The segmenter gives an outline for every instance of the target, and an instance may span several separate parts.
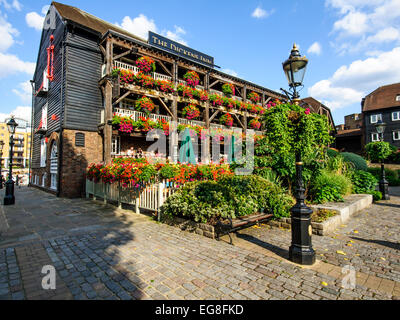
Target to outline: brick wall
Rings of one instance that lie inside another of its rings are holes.
[[[96,132],[90,132],[71,130],[64,130],[63,133],[62,168],[61,173],[61,190],[60,197],[74,198],[81,197],[85,191],[85,176],[87,167],[92,163],[98,163],[103,161],[103,144],[102,137]],[[85,147],[77,147],[75,144],[75,137],[76,133],[83,133],[85,136]]]

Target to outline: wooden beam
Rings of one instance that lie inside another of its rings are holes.
[[[217,116],[220,111],[221,110],[217,110],[210,118],[209,120],[210,124],[212,120]]]
[[[158,98],[161,103],[166,110],[171,116],[173,119],[174,115],[167,106],[161,98]]]
[[[128,95],[132,92],[128,91],[116,101],[113,103],[113,106],[117,105],[119,103],[128,96]]]
[[[243,129],[245,129],[245,127],[241,121],[240,120],[238,116],[236,116],[238,115],[234,113],[234,115]]]
[[[220,80],[216,80],[216,81],[212,83],[209,87],[210,88],[214,86],[215,85],[220,82]]]
[[[129,50],[123,53],[113,57],[113,60],[116,60],[121,58],[127,55],[132,53],[132,50]]]
[[[168,75],[172,77],[173,75],[171,72],[164,64],[161,60],[157,60],[158,63],[159,61],[159,63],[164,70],[164,71],[168,73]]]

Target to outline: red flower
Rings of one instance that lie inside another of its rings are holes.
[[[310,108],[308,108],[305,110],[305,114],[308,115],[312,112],[311,111]]]

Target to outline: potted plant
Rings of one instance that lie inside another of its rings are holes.
[[[235,95],[235,86],[231,83],[226,83],[222,86],[222,90],[224,94],[228,97],[232,97],[230,96]]]
[[[136,102],[135,106],[136,110],[146,113],[148,115],[154,110],[155,106],[152,100],[149,98],[145,96],[143,96],[143,97],[136,101]]]
[[[258,103],[260,100],[260,96],[255,92],[253,91],[248,94],[248,99],[254,103]]]
[[[220,123],[228,127],[232,127],[233,125],[233,117],[228,113],[224,114],[220,119]]]
[[[189,120],[192,120],[198,118],[200,115],[201,114],[199,109],[193,104],[189,104],[184,108],[182,113],[185,118]]]
[[[155,72],[156,68],[155,61],[149,57],[145,56],[143,56],[136,60],[136,64],[139,69],[140,70],[145,73],[147,74],[151,72]]]
[[[249,125],[251,128],[255,130],[259,130],[261,127],[261,122],[257,119],[251,119],[253,120],[249,121]]]
[[[199,86],[200,79],[199,75],[194,71],[188,71],[184,76],[184,78],[189,86],[196,87],[198,84]]]

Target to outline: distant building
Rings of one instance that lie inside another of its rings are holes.
[[[333,129],[335,126],[331,111],[330,109],[319,101],[315,99],[312,97],[308,97],[301,100],[304,102],[308,105],[313,113],[317,113],[318,114],[327,116],[329,120],[329,122]]]
[[[400,149],[400,83],[397,83],[380,87],[365,97],[362,102],[362,110],[364,117],[365,144],[376,141],[379,141],[379,136],[375,128],[375,124],[380,120],[387,124],[384,136],[384,141],[388,142]]]
[[[18,125],[14,137],[13,160],[13,166],[20,168],[27,168],[29,165],[30,154],[31,140],[31,127],[29,122],[25,120],[16,118],[16,121]],[[1,160],[2,158],[2,168],[9,168],[9,141],[10,135],[7,127],[7,123],[10,119],[6,119],[4,123],[0,123],[0,141],[4,142],[3,154]]]
[[[358,113],[345,116],[345,124],[342,124],[335,127],[337,132],[336,137],[336,148],[341,151],[346,152],[350,152],[360,154],[362,154],[363,150],[364,143],[363,122],[363,114]]]

